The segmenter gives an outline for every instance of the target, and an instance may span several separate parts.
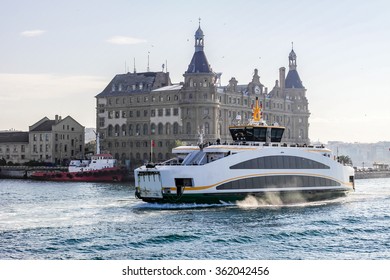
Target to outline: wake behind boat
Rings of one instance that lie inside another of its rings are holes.
[[[257,198],[265,198],[276,197],[280,203],[297,203],[330,199],[343,196],[354,189],[354,168],[340,164],[330,150],[321,145],[313,146],[280,144],[285,128],[277,124],[267,125],[261,118],[261,109],[256,99],[252,120],[246,124],[240,124],[229,127],[234,143],[217,143],[205,146],[202,144],[198,146],[181,146],[173,149],[176,158],[157,164],[148,164],[135,169],[136,196],[146,202],[191,203],[219,203],[240,201],[251,195]]]

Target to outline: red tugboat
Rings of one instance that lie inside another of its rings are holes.
[[[117,160],[113,158],[111,154],[98,154],[91,157],[91,160],[72,160],[69,165],[67,172],[49,171],[37,171],[31,174],[32,179],[48,181],[60,181],[83,182],[118,182],[123,180],[125,174],[125,170],[117,166]]]

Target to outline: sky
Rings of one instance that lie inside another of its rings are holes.
[[[260,82],[271,91],[279,75],[279,67],[288,67],[288,55],[293,44],[297,59],[297,70],[304,85],[309,103],[310,116],[309,138],[313,141],[327,142],[334,141],[375,143],[382,141],[390,141],[390,91],[389,87],[390,65],[390,1],[384,0],[363,1],[337,0],[320,1],[306,0],[205,1],[153,0],[95,0],[86,1],[74,0],[2,0],[0,18],[0,130],[17,130],[28,131],[28,127],[46,116],[52,120],[57,113],[63,117],[70,115],[85,127],[96,127],[96,95],[101,92],[116,74],[132,72],[135,66],[137,72],[147,71],[148,55],[150,71],[162,71],[162,64],[166,64],[173,84],[181,82],[194,52],[194,34],[201,18],[201,27],[205,35],[205,53],[214,72],[222,72],[222,85],[226,85],[233,76],[241,84],[250,83],[255,68],[259,69]]]

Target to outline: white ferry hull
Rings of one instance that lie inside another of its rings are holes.
[[[189,202],[202,203],[219,203],[240,201],[249,196],[267,199],[272,203],[293,203],[329,199],[343,196],[354,189],[354,171],[352,167],[343,165],[328,156],[319,149],[311,148],[269,147],[244,147],[238,146],[233,148],[229,146],[231,150],[244,150],[204,164],[194,165],[169,165],[143,166],[135,170],[136,194],[142,201],[150,202],[185,203]]]

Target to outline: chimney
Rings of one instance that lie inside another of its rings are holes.
[[[279,67],[279,82],[281,89],[284,89],[285,87],[285,67],[281,67],[280,69]]]
[[[55,123],[58,123],[58,115],[55,115]]]

